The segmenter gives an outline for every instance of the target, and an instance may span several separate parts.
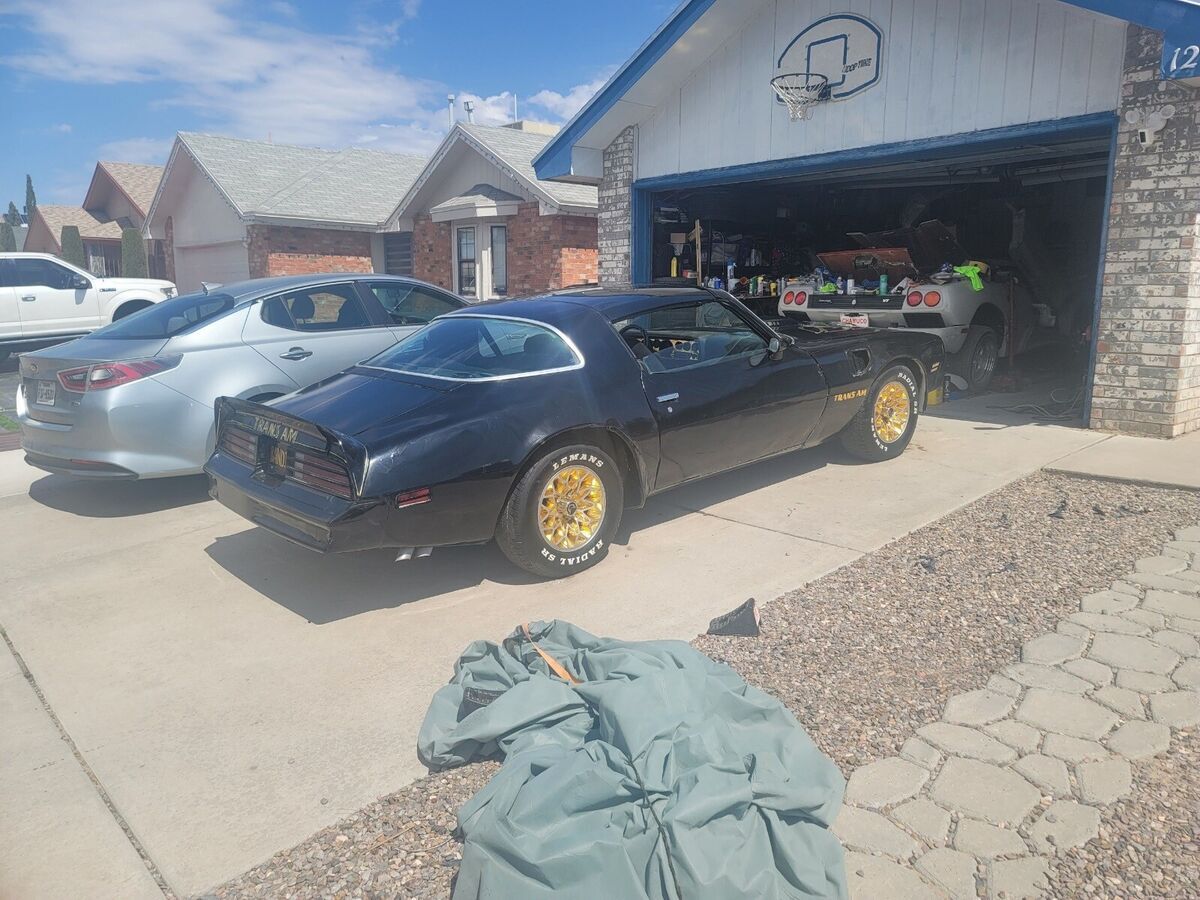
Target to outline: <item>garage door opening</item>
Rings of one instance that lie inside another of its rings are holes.
[[[866,168],[658,191],[648,195],[650,252],[649,269],[656,283],[687,282],[726,287],[761,314],[810,322],[857,326],[917,328],[939,333],[947,347],[951,398],[958,393],[1033,391],[1044,398],[1043,410],[1064,421],[1081,418],[1088,382],[1110,172],[1110,138],[1091,137],[1075,141]]]

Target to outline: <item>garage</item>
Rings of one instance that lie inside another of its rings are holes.
[[[609,284],[688,281],[730,288],[760,312],[852,327],[920,328],[940,333],[950,357],[951,393],[1018,392],[1037,396],[1012,401],[1050,417],[1097,429],[1169,438],[1200,427],[1200,286],[1195,282],[1200,116],[1200,7],[1186,0],[823,0],[691,0],[682,4],[533,161],[539,178],[599,186],[599,280]]]
[[[1058,134],[1005,149],[984,146],[950,148],[946,156],[930,153],[905,161],[880,161],[848,168],[806,173],[803,168],[762,180],[689,185],[649,191],[651,222],[650,278],[656,283],[699,283],[728,289],[763,316],[781,315],[806,322],[927,330],[941,336],[948,352],[951,391],[978,392],[988,389],[1031,390],[1054,398],[1055,414],[1080,416],[1096,307],[1112,139],[1109,121],[1076,122]]]
[[[218,284],[231,283],[249,278],[248,260],[245,247],[241,240],[219,244],[199,246],[175,246],[176,281],[184,290],[197,288],[203,283]]]

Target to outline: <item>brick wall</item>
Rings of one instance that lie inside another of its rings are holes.
[[[508,295],[521,296],[561,287],[560,245],[558,216],[540,216],[538,202],[520,203],[517,215],[506,218],[508,245],[507,254],[508,276]]]
[[[630,262],[631,200],[630,189],[636,175],[637,127],[629,126],[604,150],[602,176],[599,188],[598,245],[599,258],[598,267],[599,280],[603,284],[617,284],[628,283],[632,280]]]
[[[597,227],[595,218],[586,216],[542,215],[537,201],[519,204],[517,214],[504,220],[507,230],[508,295],[519,296],[554,290],[562,286],[597,281]],[[416,217],[413,234],[413,270],[416,277],[452,290],[453,251],[451,223],[433,223],[427,215]]]
[[[596,283],[598,279],[598,224],[596,218],[580,216],[556,216],[559,231],[560,263],[559,286],[587,283]]]
[[[1128,34],[1122,92],[1117,157],[1102,289],[1091,419],[1092,428],[1169,438],[1200,427],[1200,225],[1200,92],[1158,80],[1162,35],[1131,25]],[[1172,103],[1177,110],[1150,149],[1139,146],[1136,127],[1124,121],[1127,110],[1153,111]]]
[[[247,248],[250,277],[277,275],[310,274],[326,272],[373,272],[370,233],[311,228],[251,225],[247,229]]]
[[[451,229],[450,223],[433,223],[429,215],[421,215],[415,219],[412,239],[413,271],[414,277],[442,287],[448,290],[453,290]]]

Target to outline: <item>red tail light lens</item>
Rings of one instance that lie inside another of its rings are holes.
[[[807,293],[803,291],[798,291],[795,296],[795,301],[796,305],[804,305],[807,300]]]
[[[909,306],[917,306],[921,304],[922,300],[922,294],[918,291],[912,291],[907,296],[906,301]]]
[[[924,295],[924,302],[926,306],[931,307],[938,305],[940,303],[941,297],[940,293],[936,291],[930,291]]]
[[[784,294],[783,301],[784,304],[792,304],[795,298],[795,293],[789,291]]]
[[[181,362],[182,356],[173,356],[121,362],[103,363],[60,371],[58,375],[59,382],[65,390],[77,393],[108,389],[166,371],[177,366]]]

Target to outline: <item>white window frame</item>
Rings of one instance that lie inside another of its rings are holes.
[[[478,299],[484,295],[483,290],[484,286],[482,277],[484,269],[478,229],[475,224],[464,225],[459,223],[454,223],[452,234],[452,256],[454,264],[453,279],[455,291],[458,295]],[[473,262],[475,266],[475,292],[469,295],[463,293],[460,282],[461,262],[459,255],[459,232],[470,229],[473,233],[474,257],[468,262]]]
[[[509,272],[507,251],[508,247],[508,231],[506,222],[492,222],[487,225],[488,233],[487,251],[488,261],[488,279],[487,284],[489,296],[504,297],[509,296]],[[505,285],[503,294],[497,292],[495,284],[495,251],[493,243],[494,230],[498,228],[504,230],[504,251]]]

